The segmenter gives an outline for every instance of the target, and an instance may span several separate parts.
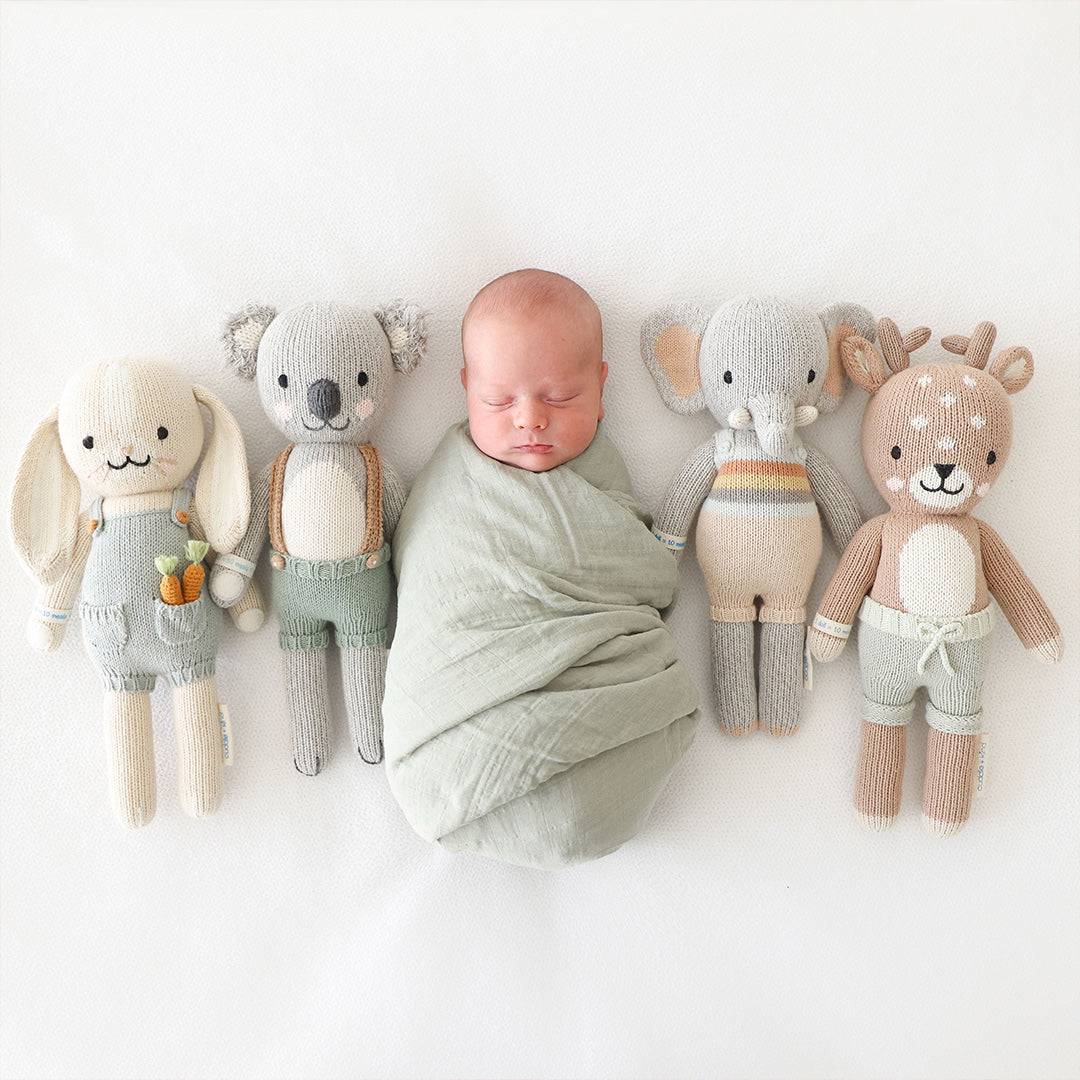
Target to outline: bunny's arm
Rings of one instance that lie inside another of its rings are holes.
[[[677,476],[669,488],[663,504],[653,523],[653,531],[658,540],[679,557],[682,553],[689,530],[695,515],[711,488],[716,475],[714,440],[710,438],[707,442],[695,449],[683,463]]]
[[[989,591],[997,601],[1024,647],[1046,663],[1056,663],[1062,658],[1063,640],[1059,626],[1039,593],[999,535],[983,521],[974,518],[978,527],[982,552],[983,569]]]
[[[844,479],[832,463],[821,451],[807,444],[806,472],[813,496],[821,509],[827,525],[840,551],[845,551],[864,522],[864,517],[854,495]]]
[[[838,566],[827,588],[808,634],[810,648],[815,658],[825,662],[836,658],[843,649],[859,606],[874,582],[881,556],[882,538],[887,514],[872,519],[860,527],[842,555]]]
[[[391,540],[394,534],[406,501],[407,493],[404,483],[395,470],[386,462],[382,460],[382,508],[384,535],[387,540]]]
[[[42,652],[53,652],[62,641],[81,582],[90,550],[91,536],[88,526],[89,519],[87,512],[81,512],[78,523],[76,544],[70,562],[60,579],[48,586],[40,586],[36,592],[33,610],[27,625],[27,636],[32,648]]]
[[[233,551],[224,557],[219,556],[211,574],[210,589],[212,597],[219,606],[230,607],[246,595],[247,584],[250,580],[269,531],[269,510],[271,478],[274,462],[270,461],[264,468],[251,488],[252,501],[248,529]]]

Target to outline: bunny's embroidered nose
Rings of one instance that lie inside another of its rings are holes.
[[[327,379],[320,379],[311,385],[308,390],[307,397],[309,407],[313,415],[321,420],[328,421],[337,416],[341,410],[341,393],[337,383]]]
[[[935,464],[934,467],[942,481],[946,480],[956,467],[955,464]]]

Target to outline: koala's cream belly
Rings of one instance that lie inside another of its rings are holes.
[[[283,537],[289,554],[299,558],[321,560],[348,558],[361,553],[365,529],[365,499],[354,478],[347,469],[331,461],[316,459],[306,464],[294,476],[290,468],[282,500],[281,521]]]
[[[969,613],[976,599],[977,574],[975,555],[968,541],[957,529],[942,523],[931,523],[918,528],[908,539],[899,555],[898,591],[905,610],[915,614],[945,617]]]

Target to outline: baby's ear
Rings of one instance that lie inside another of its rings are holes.
[[[229,317],[224,324],[222,339],[227,346],[229,364],[237,374],[246,379],[254,379],[256,371],[258,346],[263,334],[277,314],[276,308],[250,303],[239,312]]]
[[[683,414],[696,413],[705,407],[699,364],[701,340],[708,322],[708,316],[693,305],[678,303],[666,306],[651,314],[643,324],[641,332],[641,351],[643,359],[656,384],[663,401],[673,411]]]
[[[406,374],[411,373],[423,359],[427,337],[429,313],[413,302],[397,299],[375,309],[372,313],[384,330],[390,345],[392,361],[395,369]]]

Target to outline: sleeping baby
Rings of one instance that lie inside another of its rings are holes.
[[[668,775],[690,742],[698,719],[696,691],[680,662],[660,613],[675,601],[676,563],[651,535],[649,518],[634,500],[625,463],[600,426],[605,377],[600,313],[588,294],[565,276],[524,269],[498,278],[479,292],[466,312],[461,331],[468,421],[450,429],[415,483],[396,532],[393,559],[398,581],[398,621],[387,672],[383,713],[388,776],[395,795],[417,833],[454,851],[470,851],[522,865],[555,867],[608,854],[640,830]]]

